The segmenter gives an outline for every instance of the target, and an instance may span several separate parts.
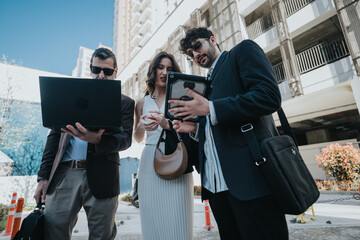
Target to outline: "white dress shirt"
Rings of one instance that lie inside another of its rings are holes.
[[[202,183],[204,187],[212,193],[216,193],[228,190],[223,174],[220,163],[210,124],[216,125],[218,121],[217,121],[215,109],[212,101],[209,101],[210,116],[206,116],[205,135],[204,147],[204,151],[206,159],[204,167],[204,172],[202,178]],[[214,62],[208,72],[211,74],[219,59],[223,53],[223,51]],[[198,130],[194,138],[198,140]]]

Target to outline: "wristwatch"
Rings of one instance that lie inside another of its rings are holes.
[[[38,176],[37,178],[37,182],[39,182],[41,180],[46,179],[44,177]]]

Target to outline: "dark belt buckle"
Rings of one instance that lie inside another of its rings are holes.
[[[81,167],[79,165],[79,161],[72,161],[71,168],[76,169],[81,169]]]

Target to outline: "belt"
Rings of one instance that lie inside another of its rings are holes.
[[[68,167],[75,169],[85,169],[86,165],[86,161],[81,161],[71,160],[73,161],[68,161],[60,163]]]

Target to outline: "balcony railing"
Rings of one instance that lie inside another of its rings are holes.
[[[282,62],[273,66],[273,70],[274,70],[277,81],[279,83],[283,82],[285,79],[285,72],[283,63]]]
[[[298,66],[301,74],[312,70],[319,67],[331,62],[335,61],[348,55],[349,55],[349,51],[347,47],[344,39],[340,38],[335,40],[318,44],[296,55]]]
[[[274,23],[271,12],[269,12],[262,17],[256,20],[248,26],[245,28],[247,28],[247,32],[250,39],[254,39],[258,36],[265,32],[269,29],[274,26]]]
[[[285,0],[284,3],[287,17],[288,17],[301,9],[307,5],[314,1],[315,0]]]
[[[339,38],[341,39],[336,39],[331,41],[318,44],[296,55],[297,63],[299,68],[300,74],[308,72],[314,69],[338,60],[349,55],[349,51],[346,44],[344,38]],[[273,66],[273,67],[278,83],[280,83],[285,80],[285,73],[283,63],[280,63]]]

